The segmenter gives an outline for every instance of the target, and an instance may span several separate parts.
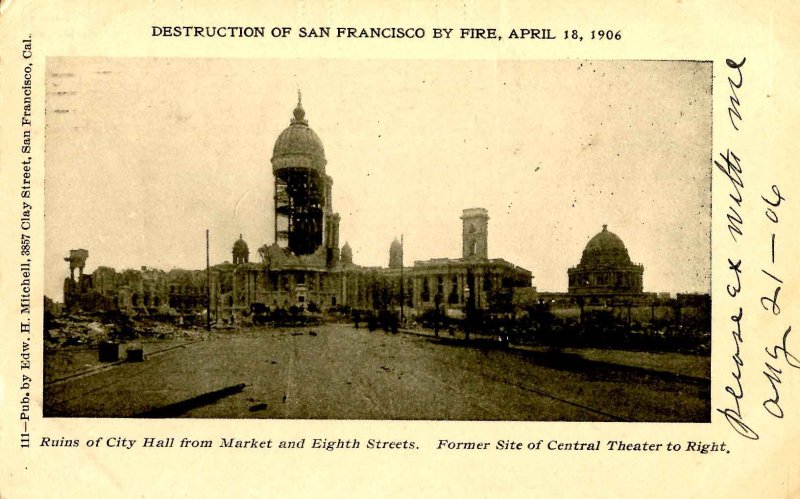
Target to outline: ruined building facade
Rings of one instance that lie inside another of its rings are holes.
[[[64,293],[66,307],[114,309],[136,313],[158,313],[199,314],[209,306],[215,320],[235,320],[249,314],[254,304],[261,304],[272,309],[296,307],[314,312],[343,307],[362,310],[403,309],[409,317],[435,307],[450,315],[462,315],[474,310],[488,310],[496,305],[509,303],[514,288],[530,288],[532,277],[530,272],[501,259],[488,259],[488,212],[482,208],[465,209],[462,214],[462,258],[442,258],[416,262],[407,268],[404,264],[402,244],[396,240],[390,245],[388,269],[355,265],[349,243],[339,248],[339,215],[333,211],[332,196],[333,178],[326,173],[327,161],[322,141],[310,127],[299,98],[288,127],[279,134],[273,149],[271,162],[274,179],[274,230],[272,243],[260,246],[251,260],[248,244],[241,235],[233,244],[231,262],[214,265],[208,270],[173,270],[168,272],[146,268],[118,272],[107,267],[99,267],[90,277],[82,274],[88,253],[70,253],[70,269],[79,268],[83,277],[66,279]]]

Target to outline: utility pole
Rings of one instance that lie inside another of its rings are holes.
[[[211,300],[211,289],[210,268],[209,245],[209,229],[206,229],[206,266],[207,288],[207,293],[206,300],[207,310],[206,315],[207,323],[206,325],[209,332],[211,328],[210,308]]]
[[[401,262],[400,271],[400,321],[403,325],[404,313],[404,250],[404,246],[403,235],[402,233],[400,241],[401,245],[400,250],[400,260]]]

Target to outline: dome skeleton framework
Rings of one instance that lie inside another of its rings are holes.
[[[338,256],[338,216],[332,210],[332,178],[325,173],[326,159],[323,145],[318,135],[309,127],[302,101],[302,95],[298,90],[298,101],[288,127],[281,132],[275,143],[271,160],[275,182],[275,243],[298,256],[315,254],[323,246],[327,264],[332,265]]]

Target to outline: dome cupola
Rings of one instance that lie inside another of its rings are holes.
[[[279,135],[274,145],[271,161],[274,173],[283,168],[306,168],[324,172],[326,163],[324,148],[321,139],[308,125],[305,111],[302,105],[301,93],[298,93],[298,102],[293,112],[293,116],[288,127]]]

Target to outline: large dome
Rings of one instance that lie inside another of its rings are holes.
[[[323,171],[326,164],[324,149],[322,142],[318,136],[308,125],[302,105],[300,100],[295,109],[289,126],[278,136],[273,149],[272,163],[274,171],[284,168],[310,168]]]
[[[603,225],[603,229],[588,242],[583,252],[580,264],[584,266],[598,267],[609,266],[631,265],[632,263],[627,250],[622,240],[615,234],[609,231],[606,225]]]

